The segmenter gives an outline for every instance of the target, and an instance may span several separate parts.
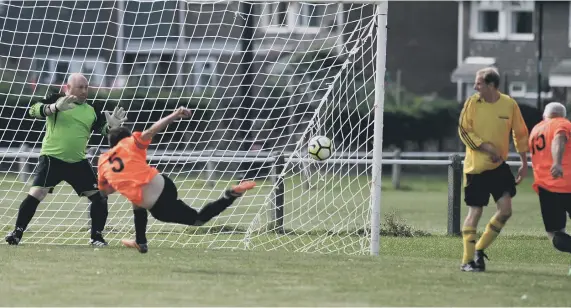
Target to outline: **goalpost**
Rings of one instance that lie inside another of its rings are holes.
[[[281,1],[253,0],[246,2],[205,0],[171,1],[130,0],[102,1],[0,1],[0,120],[3,130],[0,134],[0,229],[2,237],[13,228],[20,203],[28,193],[41,147],[46,122],[26,117],[27,107],[50,91],[63,91],[68,73],[83,72],[90,82],[90,100],[110,111],[119,104],[129,111],[126,126],[141,131],[180,105],[189,106],[194,112],[192,119],[175,123],[154,140],[148,152],[149,163],[174,180],[179,190],[179,198],[196,208],[220,196],[225,188],[245,178],[257,180],[258,186],[204,227],[190,227],[161,223],[149,217],[148,237],[151,247],[196,247],[377,255],[379,251],[383,117],[388,3],[370,0],[310,1]],[[40,204],[21,244],[50,244],[85,245],[89,237],[89,201],[78,197],[68,184],[63,182]],[[120,239],[134,236],[131,206],[122,196],[112,195],[109,199],[109,213],[105,236],[111,245],[119,245]],[[307,152],[307,141],[318,134],[333,139],[334,155],[325,162],[312,161]],[[87,157],[95,167],[98,155],[108,149],[105,139],[95,133],[89,142]]]

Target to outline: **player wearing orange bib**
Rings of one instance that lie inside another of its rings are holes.
[[[571,143],[567,143],[571,135],[571,122],[566,119],[566,107],[559,103],[550,103],[545,108],[542,122],[538,123],[532,130],[529,140],[529,146],[531,153],[534,175],[533,189],[538,193],[542,217],[548,237],[552,242],[555,248],[563,252],[571,253],[571,237],[565,231],[567,216],[571,217]]]
[[[142,132],[131,133],[126,127],[112,128],[107,135],[111,149],[100,156],[98,163],[98,187],[108,195],[116,191],[133,203],[134,220],[136,236],[136,240],[123,240],[123,244],[128,247],[137,248],[142,254],[148,251],[146,235],[147,215],[147,209],[155,219],[165,222],[176,223],[193,226],[200,226],[217,216],[247,191],[255,187],[255,182],[251,181],[241,183],[231,189],[226,190],[221,198],[205,205],[199,212],[178,199],[177,188],[171,179],[159,173],[157,169],[148,165],[146,161],[147,149],[153,137],[177,119],[190,117],[190,109],[180,108],[170,115],[160,120],[149,129]]]

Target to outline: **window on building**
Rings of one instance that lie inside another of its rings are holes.
[[[323,4],[318,4],[300,3],[300,9],[298,14],[296,14],[297,20],[297,25],[303,27],[320,27],[323,19],[326,14],[327,5]]]
[[[473,1],[471,8],[471,36],[473,39],[496,40],[506,39],[509,40],[523,40],[528,41],[534,39],[534,18],[533,14],[535,5],[534,1]]]
[[[82,72],[88,80],[90,86],[99,86],[103,85],[105,78],[104,78],[106,62],[101,58],[78,56],[79,57],[57,55],[52,57],[44,55],[34,59],[33,64],[34,73],[31,77],[36,80],[36,82],[47,85],[62,85],[66,83],[69,76],[70,72]]]
[[[200,94],[209,89],[212,89],[218,85],[218,77],[216,73],[217,60],[215,57],[207,56],[202,56],[186,55],[182,69],[183,73],[184,71],[183,81],[188,91]]]
[[[287,27],[288,23],[288,2],[280,2],[278,3],[272,3],[268,5],[270,10],[268,18],[268,25],[272,26],[281,27]]]
[[[51,80],[51,75],[50,71],[49,62],[47,61],[43,58],[36,58],[33,62],[33,74],[32,79],[35,83],[44,84],[50,84]]]
[[[152,53],[148,54],[142,53],[138,54],[130,53],[126,54],[123,66],[124,71],[129,75],[128,82],[128,87],[149,87],[162,88],[175,86],[176,80],[176,73],[177,69],[174,63],[175,54],[165,52],[161,54]]]
[[[92,61],[87,61],[83,62],[82,66],[81,71],[88,80],[91,86],[104,86],[104,73],[105,75],[104,67],[102,67],[98,61],[90,60]]]
[[[297,3],[277,2],[275,3],[263,4],[261,17],[262,23],[266,30],[270,32],[307,32],[314,33],[319,31],[323,24],[324,18],[329,18],[333,21],[339,12],[336,4],[327,4],[321,3],[317,4],[307,3]]]
[[[518,34],[533,34],[533,12],[512,12],[511,33]]]
[[[510,10],[509,9],[508,21],[509,23],[508,38],[527,40],[534,40],[534,21],[533,19],[534,3],[530,1],[511,1],[509,6]]]
[[[478,13],[478,33],[499,33],[499,11],[485,10],[480,10]]]
[[[176,81],[176,62],[174,61],[175,57],[174,53],[165,53],[161,54],[157,69],[156,76],[163,78],[162,85],[169,87],[175,85]]]
[[[63,61],[58,61],[56,65],[55,66],[55,70],[54,77],[52,82],[56,84],[65,84],[69,70],[69,62]]]
[[[130,68],[129,80],[128,81],[128,86],[137,88],[140,87],[147,87],[154,86],[154,76],[157,68],[157,64],[159,61],[159,55],[140,53],[142,54],[130,54],[125,56],[125,61],[124,65]]]
[[[525,82],[511,82],[509,85],[509,92],[510,96],[515,97],[524,97],[527,91],[527,86]]]

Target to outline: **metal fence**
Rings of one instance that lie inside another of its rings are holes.
[[[274,185],[275,210],[276,230],[283,230],[285,186],[281,175],[288,162],[300,162],[309,161],[311,159],[296,157],[295,153],[289,152],[278,153],[259,151],[203,151],[195,152],[173,151],[161,151],[157,150],[148,155],[149,160],[177,163],[185,162],[260,162],[272,164],[271,171],[269,175]],[[447,235],[460,235],[460,228],[461,200],[463,175],[462,170],[464,153],[446,152],[402,152],[398,151],[383,153],[382,165],[392,165],[392,182],[396,189],[400,184],[401,171],[399,167],[404,165],[427,166],[446,166],[448,173],[448,210]],[[28,167],[30,158],[39,158],[39,151],[25,149],[12,150],[4,148],[0,150],[0,162],[5,163],[10,161],[14,164],[18,164],[18,170],[33,170]],[[362,164],[369,165],[374,161],[369,153],[361,152],[337,154],[321,164]],[[507,164],[511,166],[521,166],[521,162],[509,160],[520,156],[516,153],[510,153]],[[96,155],[97,151],[89,151],[91,156]],[[20,174],[30,174],[30,172],[20,172]],[[531,161],[527,164],[532,167]]]

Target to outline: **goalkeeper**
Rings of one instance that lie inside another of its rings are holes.
[[[170,115],[160,120],[145,131],[132,133],[125,127],[112,128],[107,135],[111,149],[100,156],[98,163],[98,180],[99,188],[108,195],[116,191],[133,203],[134,220],[136,236],[136,240],[122,240],[125,246],[138,249],[142,253],[146,253],[148,249],[146,235],[146,229],[148,218],[147,209],[155,219],[160,221],[195,226],[202,225],[221,213],[248,190],[255,188],[255,182],[251,181],[241,183],[231,189],[226,190],[221,198],[206,205],[198,212],[179,199],[177,189],[173,181],[164,175],[160,174],[158,170],[148,165],[146,161],[147,149],[153,137],[177,119],[189,117],[191,112],[185,108],[179,108]]]
[[[90,163],[86,158],[85,150],[92,131],[106,135],[109,129],[121,125],[126,120],[125,111],[121,108],[116,108],[111,115],[105,111],[105,119],[101,114],[100,108],[86,102],[88,94],[88,80],[81,74],[71,74],[68,80],[66,93],[50,93],[41,101],[33,104],[29,109],[29,116],[39,119],[46,119],[46,133],[43,140],[33,185],[27,196],[20,205],[15,225],[15,229],[5,237],[6,243],[17,246],[35,213],[39,204],[60,182],[64,181],[71,185],[78,195],[87,197],[91,202],[90,210],[91,224],[91,235],[90,244],[96,246],[107,246],[102,234],[108,215],[107,197],[97,190],[97,179]]]

